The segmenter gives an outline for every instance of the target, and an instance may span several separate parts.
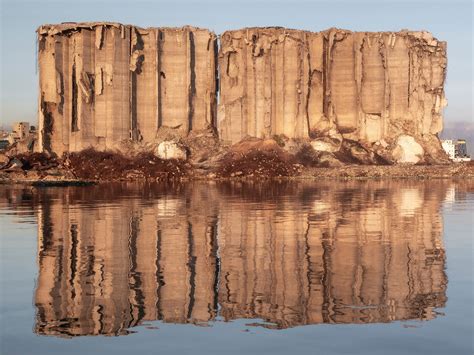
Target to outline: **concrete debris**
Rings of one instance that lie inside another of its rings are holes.
[[[339,160],[332,154],[324,153],[319,156],[318,161],[318,166],[323,167],[332,168],[336,168],[340,167],[344,165],[344,163]]]
[[[168,141],[164,141],[159,143],[157,147],[155,152],[156,156],[160,158],[165,160],[174,159],[179,159],[186,160],[187,156],[186,148],[178,142]]]
[[[340,143],[336,144],[328,139],[318,139],[311,141],[311,145],[314,150],[317,151],[330,152],[334,152],[339,151],[340,147]]]
[[[21,169],[23,167],[23,163],[17,158],[12,158],[9,162],[7,169],[12,169],[10,170],[17,169]]]
[[[22,154],[30,153],[34,151],[37,145],[37,140],[35,135],[28,135],[28,136],[24,138],[17,141],[8,147],[8,148],[5,152],[6,156],[13,157]]]
[[[260,179],[289,177],[300,175],[302,166],[295,161],[294,157],[286,152],[272,139],[265,140],[253,139],[247,139],[233,146],[227,154],[223,157],[217,170],[217,176],[225,178],[255,178]]]
[[[302,143],[297,154],[289,153],[272,140],[247,139],[225,150],[216,150],[215,155],[201,156],[200,160],[162,159],[149,149],[137,150],[127,155],[120,152],[98,151],[91,149],[65,154],[60,158],[44,153],[30,153],[17,155],[16,157],[0,156],[0,183],[20,183],[61,186],[90,184],[95,182],[128,181],[173,181],[211,179],[221,180],[270,179],[302,179],[317,180],[321,179],[382,178],[455,178],[470,179],[474,178],[474,166],[473,162],[443,165],[436,165],[425,160],[418,163],[387,165],[387,159],[376,152],[366,150],[356,142],[344,141],[340,152],[316,152],[309,143]]]
[[[232,145],[250,137],[277,140],[278,144],[301,148],[299,141],[309,142],[315,151],[331,153],[338,159],[375,164],[381,159],[389,163],[411,161],[436,163],[445,162],[446,158],[437,136],[442,129],[443,109],[446,105],[444,91],[447,63],[446,44],[424,31],[374,32],[355,32],[332,28],[319,33],[275,27],[263,28],[248,28],[225,32],[221,35],[219,52],[217,35],[208,30],[188,26],[180,28],[145,28],[106,22],[47,24],[38,28],[40,88],[39,99],[39,143],[36,150],[54,153],[76,152],[91,147],[100,151],[117,149],[126,140],[146,144],[163,144],[163,153],[170,148],[180,157],[179,149],[172,148],[161,138],[173,131],[172,140],[183,140],[195,131],[213,129],[222,145]],[[408,139],[399,136],[410,136],[422,148],[422,152]],[[214,147],[214,137],[209,143]]]
[[[395,161],[399,163],[418,163],[423,157],[424,151],[421,145],[411,136],[405,135],[401,135],[397,140],[397,144],[395,150],[394,148],[393,154]]]
[[[0,153],[0,169],[7,167],[10,161],[10,157],[3,153]]]
[[[376,142],[376,144],[381,146],[382,148],[386,148],[388,147],[388,143],[383,139],[379,140],[381,141]]]

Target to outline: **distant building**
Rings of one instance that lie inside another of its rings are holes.
[[[12,133],[16,133],[18,139],[20,140],[26,137],[29,133],[30,128],[30,124],[27,122],[16,122],[18,123],[14,123]]]
[[[29,122],[17,122],[13,124],[12,128],[12,132],[8,135],[7,139],[9,143],[9,144],[13,144],[28,137],[31,134],[36,134],[36,130],[35,126],[30,126]]]
[[[467,152],[467,145],[466,140],[462,139],[454,140],[449,139],[447,140],[442,140],[442,146],[444,150],[448,156],[452,161],[456,162],[471,161],[470,157]]]
[[[455,145],[453,141],[454,140],[442,140],[442,147],[448,156],[451,160],[454,160],[455,156]]]
[[[455,146],[455,153],[457,157],[462,158],[469,157],[469,156],[467,152],[467,147],[466,140],[462,139],[458,139]]]

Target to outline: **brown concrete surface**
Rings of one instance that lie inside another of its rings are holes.
[[[428,136],[438,134],[442,128],[442,110],[446,103],[444,92],[447,62],[446,55],[446,42],[437,41],[429,32],[402,31],[398,32],[354,32],[332,28],[318,33],[281,28],[246,28],[241,30],[227,31],[222,34],[219,56],[220,78],[220,95],[218,126],[220,136],[223,140],[235,143],[248,135],[263,138],[281,135],[292,138],[315,138],[333,135],[341,134],[343,138],[372,144],[378,142],[390,143],[401,134],[416,136],[422,145]]]
[[[216,69],[216,36],[210,31],[193,27],[173,28],[143,28],[115,23],[92,22],[88,23],[70,23],[55,25],[43,25],[37,29],[39,46],[38,60],[39,70],[39,149],[58,153],[77,151],[90,147],[101,150],[117,148],[120,143],[128,140],[152,142],[160,127],[173,127],[184,133],[192,129],[201,129],[213,124],[215,111]]]
[[[437,136],[443,125],[443,109],[446,104],[444,89],[447,63],[446,42],[439,41],[426,31],[372,32],[354,32],[334,28],[320,32],[313,32],[274,27],[264,28],[249,28],[224,32],[219,39],[211,31],[188,26],[180,28],[143,28],[115,23],[93,22],[44,25],[38,28],[39,102],[39,143],[36,150],[53,152],[59,155],[92,147],[98,150],[123,150],[123,146],[130,143],[144,147],[171,139],[185,139],[190,132],[208,130],[215,132],[222,144],[234,144],[249,137],[300,140],[308,141],[316,151],[337,153],[345,143],[355,142],[364,149],[392,162],[442,162],[447,160]],[[372,158],[371,162],[378,164],[378,159]]]

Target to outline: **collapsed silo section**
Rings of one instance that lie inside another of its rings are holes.
[[[235,143],[246,137],[270,138],[276,135],[283,135],[289,138],[317,139],[327,137],[334,141],[349,140],[363,145],[372,150],[371,144],[386,146],[396,145],[400,136],[407,135],[421,143],[429,154],[434,155],[441,149],[436,135],[442,130],[442,111],[445,105],[444,86],[446,74],[446,43],[435,39],[430,33],[413,31],[387,32],[355,32],[333,28],[322,32],[310,32],[274,27],[270,28],[249,28],[224,32],[221,37],[221,46],[219,54],[220,92],[219,115],[217,126],[220,138],[226,142]],[[341,146],[336,144],[330,151],[338,150]]]
[[[39,101],[39,150],[60,153],[78,151],[91,147],[100,150],[119,149],[124,142],[154,143],[159,128],[166,127],[185,135],[192,129],[205,129],[215,121],[216,103],[216,36],[210,31],[193,27],[173,28],[154,28],[144,29],[134,26],[100,22],[96,23],[72,23],[42,26],[38,29]]]

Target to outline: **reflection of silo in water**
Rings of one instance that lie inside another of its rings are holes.
[[[384,199],[372,199],[369,191],[361,196],[371,199],[370,208],[360,211],[354,210],[340,216],[342,225],[334,230],[333,249],[331,254],[333,278],[332,297],[335,301],[333,319],[337,322],[360,322],[389,321],[398,319],[425,318],[433,317],[429,309],[421,309],[417,303],[420,297],[433,296],[437,299],[432,306],[443,306],[445,285],[436,283],[436,278],[444,278],[444,252],[441,245],[441,225],[439,214],[435,209],[440,206],[429,206],[430,200],[425,200],[425,207],[430,213],[415,213],[424,204],[419,195],[424,192],[413,188],[390,191]],[[439,252],[434,264],[428,260],[433,250]],[[407,195],[411,196],[412,208],[407,207]],[[415,314],[419,311],[427,314]],[[439,295],[443,296],[438,300]]]
[[[130,263],[129,258],[129,242],[133,240],[133,229],[129,223],[133,220],[129,214],[129,210],[104,206],[100,209],[86,210],[71,208],[67,203],[52,203],[42,207],[43,227],[40,231],[39,265],[40,271],[36,296],[36,302],[38,309],[38,318],[37,329],[40,333],[77,335],[88,334],[121,334],[129,325],[134,323],[134,315],[131,311],[130,298],[136,296],[129,294]],[[44,229],[46,225],[50,226],[48,230]]]
[[[304,287],[304,280],[307,274],[306,263],[302,262],[305,257],[305,246],[302,239],[296,236],[304,236],[307,226],[304,216],[297,211],[288,210],[283,202],[281,212],[274,210],[260,210],[248,208],[244,205],[239,208],[222,209],[220,215],[219,243],[221,260],[219,301],[222,306],[222,314],[226,319],[230,319],[264,314],[271,318],[278,319],[284,322],[297,322],[302,313],[298,310],[302,294],[307,291]]]
[[[223,319],[260,318],[276,324],[265,326],[286,327],[307,324],[385,322],[404,319],[431,319],[434,315],[433,307],[442,307],[445,302],[446,281],[441,217],[438,210],[443,199],[443,186],[374,182],[340,184],[294,184],[286,186],[197,186],[141,199],[126,197],[123,190],[118,194],[97,190],[93,200],[74,189],[46,191],[42,197],[38,215],[39,231],[39,274],[35,300],[37,308],[36,332],[40,334],[63,335],[126,334],[128,328],[146,321],[157,320],[180,323],[204,323],[214,319],[219,305]],[[406,197],[417,198],[412,208],[407,205]]]
[[[257,221],[262,211],[249,209],[245,207],[228,209],[222,208],[219,234],[221,262],[220,302],[225,319],[242,318],[261,318],[276,325],[265,326],[284,327],[325,322],[330,323],[363,323],[410,319],[431,319],[435,314],[432,308],[444,306],[446,285],[444,249],[442,243],[442,226],[439,211],[441,198],[427,188],[376,185],[354,184],[352,188],[329,184],[314,190],[315,200],[303,211],[299,200],[277,204],[276,208],[265,211],[265,216]],[[419,198],[412,201],[415,207],[408,209],[404,199],[408,195]]]
[[[36,331],[41,334],[73,336],[78,335],[111,334],[127,334],[127,329],[144,321],[160,319],[171,322],[207,322],[215,316],[215,256],[214,228],[212,223],[198,220],[192,225],[188,220],[184,199],[164,197],[144,206],[138,205],[137,200],[121,200],[119,206],[106,204],[92,208],[84,208],[66,200],[53,200],[41,206],[39,216],[39,275],[35,299],[37,310]]]

